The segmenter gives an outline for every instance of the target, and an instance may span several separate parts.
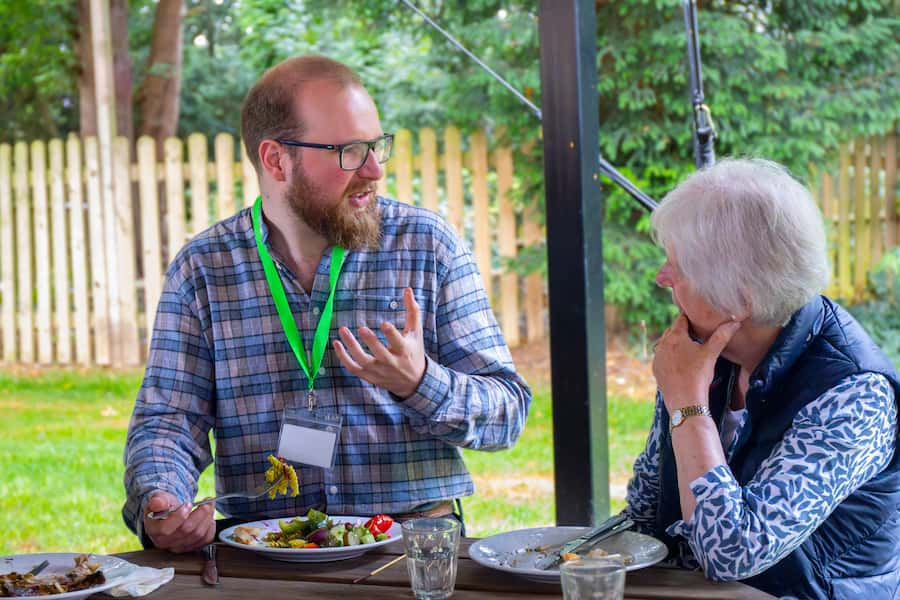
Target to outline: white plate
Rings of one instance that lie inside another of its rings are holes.
[[[403,538],[400,525],[395,522],[387,532],[390,536],[387,540],[377,541],[373,543],[331,548],[275,548],[267,546],[261,543],[249,545],[236,542],[232,538],[235,529],[240,526],[259,527],[265,531],[276,532],[280,531],[278,521],[283,519],[269,519],[246,523],[228,528],[220,532],[219,537],[224,543],[237,548],[257,552],[271,559],[293,562],[326,562],[353,558],[361,555],[375,548],[389,544]],[[371,517],[343,516],[330,516],[334,524],[344,523],[363,524]]]
[[[49,562],[49,566],[39,573],[39,577],[66,573],[75,567],[75,558],[81,553],[37,553],[6,556],[0,556],[0,574],[7,574],[14,571],[20,573],[26,572],[45,560]],[[133,570],[133,566],[128,562],[116,557],[90,554],[89,562],[100,564],[100,568],[106,579],[106,583],[82,590],[57,594],[34,596],[28,598],[36,598],[57,600],[73,600],[86,597],[118,585],[123,578]]]
[[[478,540],[470,546],[469,554],[472,559],[486,567],[518,575],[537,582],[548,583],[559,582],[559,567],[543,570],[535,568],[535,562],[546,554],[537,549],[543,546],[555,546],[550,550],[556,550],[561,545],[587,532],[589,527],[543,527],[506,532]],[[611,554],[617,553],[633,555],[634,562],[625,567],[629,571],[653,565],[667,556],[667,548],[661,541],[646,535],[630,531],[625,531],[599,543],[593,548],[600,548]]]

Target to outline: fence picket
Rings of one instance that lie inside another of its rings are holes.
[[[837,212],[834,195],[834,182],[830,174],[822,173],[820,187],[817,195],[820,199],[824,221],[826,225],[827,247],[828,261],[831,269],[829,285],[826,293],[831,296],[837,295],[839,291],[837,272],[837,233],[836,229],[837,217]]]
[[[500,318],[501,328],[508,344],[512,347],[518,346],[520,342],[519,327],[519,292],[518,277],[515,271],[506,267],[506,263],[517,258],[517,234],[516,213],[510,196],[514,174],[512,152],[510,148],[504,147],[494,151],[493,157],[496,170],[498,217],[498,248],[500,257],[504,264],[500,277],[500,297],[501,305]]]
[[[145,346],[149,349],[153,324],[160,295],[163,277],[162,270],[162,252],[159,215],[158,189],[156,176],[155,147],[155,139],[145,135],[138,142],[137,146],[140,187],[140,213],[142,249],[141,262],[143,270],[144,312],[143,325],[147,334],[145,338]]]
[[[15,205],[17,228],[16,240],[17,244],[18,273],[17,301],[19,329],[19,356],[22,363],[31,364],[35,361],[33,307],[32,302],[32,251],[31,206],[29,194],[29,181],[28,146],[24,141],[15,144],[14,174],[15,184]]]
[[[850,298],[853,293],[853,285],[851,280],[850,259],[851,254],[849,214],[850,206],[850,177],[849,173],[850,157],[848,144],[842,144],[840,148],[839,169],[838,226],[838,287],[841,298]]]
[[[217,214],[216,221],[227,218],[235,213],[236,209],[234,190],[234,174],[235,170],[234,149],[234,139],[231,134],[220,133],[215,138],[216,187],[217,205]]]
[[[165,262],[171,262],[186,241],[183,157],[183,149],[181,140],[173,137],[165,140],[164,149],[166,200],[166,219],[168,251]],[[149,315],[150,324],[155,316],[155,311]]]
[[[869,200],[866,182],[866,140],[860,136],[855,140],[854,147],[854,236],[855,256],[853,284],[853,298],[859,300],[866,284],[866,279],[871,257],[870,253],[871,245],[868,226],[869,218]]]
[[[125,136],[118,136],[113,141],[114,187],[114,202],[115,218],[114,223],[116,242],[116,273],[110,277],[118,277],[110,281],[111,301],[117,303],[117,314],[121,322],[111,330],[111,337],[115,351],[113,357],[113,366],[136,366],[140,364],[141,356],[138,328],[136,286],[136,248],[130,168],[131,164],[130,149],[130,141]],[[156,179],[154,172],[154,196],[157,192]]]
[[[420,162],[421,196],[423,207],[432,211],[438,212],[437,162],[437,139],[434,130],[430,128],[424,128],[419,132]]]
[[[190,238],[209,227],[210,222],[209,201],[208,197],[207,148],[206,138],[201,134],[195,133],[188,136],[188,148],[190,179],[191,217]]]
[[[489,204],[487,143],[484,133],[479,131],[473,134],[469,140],[470,145],[469,158],[471,173],[471,183],[474,237],[473,248],[474,256],[483,280],[489,303],[493,304],[493,274],[491,248],[491,221]]]
[[[35,265],[35,280],[37,303],[36,319],[38,363],[45,365],[51,364],[53,360],[53,347],[51,329],[51,304],[52,294],[50,264],[49,217],[48,208],[46,166],[46,148],[43,141],[34,141],[31,145],[31,162]]]
[[[460,236],[464,234],[463,191],[461,137],[458,128],[451,126],[444,130],[444,165],[447,206],[447,220]]]
[[[395,178],[396,199],[409,204],[415,204],[415,199],[413,194],[412,169],[412,138],[409,129],[399,129],[395,134],[391,163]]]
[[[111,361],[110,332],[111,325],[108,304],[108,276],[105,259],[104,226],[104,214],[101,196],[100,168],[98,154],[98,143],[96,137],[85,138],[84,149],[87,175],[88,223],[89,246],[88,251],[90,258],[93,317],[94,343],[95,352],[94,360],[97,365],[109,365]]]
[[[259,195],[259,190],[257,176],[255,169],[246,152],[246,146],[242,143],[240,144],[241,152],[241,163],[243,202],[244,207],[248,207],[252,205],[255,200]]]
[[[54,139],[49,144],[51,225],[53,262],[52,267],[54,285],[54,308],[56,340],[56,348],[55,361],[59,364],[68,364],[72,363],[70,313],[71,307],[69,277],[69,255],[66,211],[64,149],[62,140]]]
[[[77,136],[71,134],[66,144],[68,177],[67,184],[70,225],[70,252],[72,263],[72,276],[75,355],[77,363],[87,367],[91,362],[90,310],[88,296],[88,266],[84,218],[83,186],[82,175],[84,171],[81,156],[81,143]]]
[[[546,333],[544,314],[544,279],[540,273],[535,272],[527,275],[525,283],[526,339],[532,341],[544,338]],[[542,228],[538,225],[537,210],[532,205],[525,210],[523,231],[525,244],[529,246],[536,244],[543,238]]]
[[[897,135],[893,133],[887,136],[885,146],[885,160],[884,164],[885,172],[885,193],[886,221],[885,225],[886,233],[886,246],[892,248],[900,242],[900,205],[897,201],[896,190],[897,146]]]
[[[884,222],[884,205],[880,187],[883,141],[880,137],[872,136],[870,140],[869,182],[870,212],[871,217],[868,223],[871,241],[871,266],[877,265],[881,258],[883,250],[883,237],[882,226]]]
[[[12,157],[11,146],[7,144],[0,144],[0,315],[2,315],[2,354],[4,362],[14,362],[16,358],[16,328],[15,281],[13,224],[12,181],[11,161]]]

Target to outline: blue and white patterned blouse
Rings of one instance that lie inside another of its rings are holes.
[[[421,311],[427,368],[417,392],[403,400],[345,371],[329,345],[315,383],[318,408],[343,415],[343,423],[334,469],[298,468],[300,495],[257,500],[231,499],[216,504],[225,516],[288,516],[302,514],[312,505],[336,514],[403,513],[437,501],[471,495],[475,489],[458,448],[496,450],[512,446],[524,427],[532,394],[516,370],[493,314],[472,254],[447,223],[430,211],[379,197],[383,236],[378,250],[348,251],[335,293],[331,340],[342,325],[355,332],[365,324],[384,341],[379,325],[388,320],[401,330],[406,322],[403,289],[411,286]],[[285,337],[258,255],[248,208],[195,237],[172,262],[159,303],[145,377],[136,401],[125,449],[126,524],[139,531],[143,504],[152,490],[166,490],[184,502],[195,497],[199,474],[212,462],[209,431],[215,432],[216,492],[250,491],[265,483],[266,455],[276,452],[284,406],[305,406],[307,381]],[[273,251],[273,256],[307,352],[329,292],[330,248],[321,260],[309,295]]]
[[[893,389],[885,377],[871,372],[848,377],[797,412],[792,426],[746,486],[740,486],[727,466],[720,465],[693,481],[690,486],[696,498],[696,507],[690,521],[678,520],[668,526],[667,533],[678,539],[678,552],[669,563],[688,568],[702,568],[709,578],[717,580],[738,580],[750,577],[769,568],[802,544],[845,498],[887,466],[894,453],[898,419]],[[644,450],[635,462],[633,479],[628,484],[626,513],[636,522],[638,530],[652,534],[659,495],[659,453],[661,434],[660,413],[666,409],[658,393],[655,418]],[[724,454],[729,461],[737,447],[731,443]],[[735,437],[740,438],[740,429],[746,422],[746,413]]]

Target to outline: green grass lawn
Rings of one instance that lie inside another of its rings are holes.
[[[123,524],[119,510],[124,502],[122,452],[133,400],[140,383],[141,371],[48,371],[25,375],[0,373],[0,554],[46,551],[85,551],[109,553],[138,549],[139,543]],[[526,428],[516,447],[503,453],[464,452],[477,486],[476,496],[463,501],[469,535],[482,536],[515,528],[553,524],[554,516],[551,406],[549,390],[537,388]],[[622,487],[629,474],[631,463],[642,447],[652,414],[652,403],[610,397],[611,456],[610,461],[614,511],[622,508]],[[210,469],[201,478],[200,496],[210,495],[214,488]]]

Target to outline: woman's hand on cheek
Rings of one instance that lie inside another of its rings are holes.
[[[695,342],[690,336],[688,318],[682,312],[665,332],[657,344],[653,362],[653,372],[669,413],[685,406],[708,403],[708,389],[713,377],[715,363],[724,349],[741,326],[739,321],[727,321],[721,324],[704,343]]]

